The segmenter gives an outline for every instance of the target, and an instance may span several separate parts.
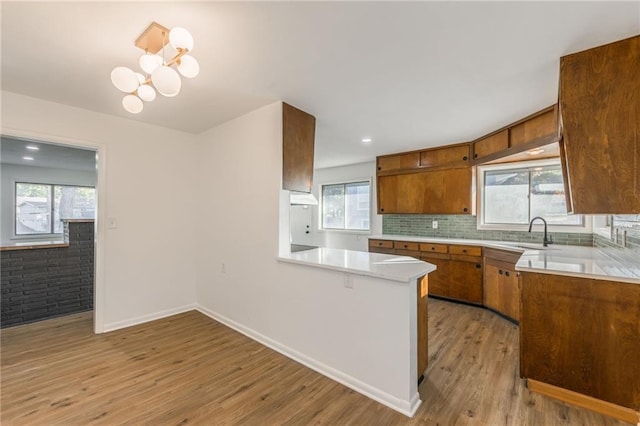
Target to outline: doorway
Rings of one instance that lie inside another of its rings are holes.
[[[94,311],[94,329],[98,333],[96,283],[98,236],[96,230],[98,206],[98,149],[94,147],[78,146],[25,137],[2,135],[0,141],[0,162],[2,182],[2,196],[0,200],[0,238],[2,245],[2,328],[84,312]]]

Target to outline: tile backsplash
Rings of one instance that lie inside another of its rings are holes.
[[[626,232],[626,248],[634,252],[640,253],[640,215],[615,215],[609,220],[613,224],[614,234],[615,236],[615,230],[618,229],[618,239],[609,235],[606,236],[598,234],[594,234],[594,246],[603,248],[607,247],[612,248],[623,248],[623,239],[622,235]]]
[[[460,238],[490,240],[513,241],[531,243],[541,243],[543,239],[543,232],[538,232],[485,230],[477,230],[477,217],[465,215],[383,215],[383,234],[416,236],[442,238]],[[550,232],[555,244],[590,246],[594,246],[594,233],[572,233]],[[432,221],[438,221],[438,229],[432,228]],[[543,225],[537,224],[533,229],[540,229]]]

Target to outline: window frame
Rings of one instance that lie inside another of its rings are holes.
[[[97,201],[97,187],[88,185],[64,184],[50,183],[13,180],[13,198],[12,202],[13,206],[13,224],[12,228],[13,234],[12,239],[20,239],[49,238],[63,236],[63,232],[56,233],[54,220],[55,216],[55,187],[89,188],[94,190],[96,199]],[[17,187],[20,184],[50,186],[49,196],[51,197],[51,207],[49,212],[51,216],[50,227],[51,232],[43,233],[26,233],[18,234],[17,229]]]
[[[556,158],[508,163],[489,164],[477,166],[477,230],[484,230],[507,231],[528,231],[529,224],[486,224],[484,221],[485,172],[496,170],[523,169],[529,169],[534,167],[555,166],[560,165],[560,158]],[[590,216],[586,215],[576,215],[582,218],[582,225],[548,225],[548,232],[576,233],[592,233],[592,220]]]
[[[334,232],[348,234],[354,234],[367,235],[371,234],[372,224],[372,203],[373,191],[372,178],[367,178],[353,179],[318,183],[318,230],[320,232]],[[325,186],[344,185],[353,184],[356,183],[367,183],[369,186],[369,195],[368,199],[369,207],[369,228],[365,230],[363,229],[335,228],[326,228],[323,226],[324,220],[323,210],[324,204],[323,189]]]

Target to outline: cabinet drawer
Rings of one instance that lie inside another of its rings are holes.
[[[369,242],[369,247],[386,248],[392,249],[393,247],[393,241],[389,240],[380,240],[370,239]]]
[[[437,244],[421,243],[420,246],[420,251],[424,252],[441,253],[448,253],[448,246],[445,244]]]
[[[419,249],[419,243],[414,242],[396,241],[394,243],[394,248],[397,249],[412,251],[418,251]]]
[[[482,256],[482,248],[477,246],[449,245],[449,253],[458,255],[477,256]]]

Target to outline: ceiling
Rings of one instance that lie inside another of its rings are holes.
[[[0,164],[13,164],[25,166],[55,168],[96,173],[96,152],[92,150],[81,149],[58,145],[2,136],[0,139]],[[23,158],[31,158],[31,160]]]
[[[631,2],[157,2],[2,2],[2,89],[13,92],[197,134],[274,101],[283,100],[314,115],[317,120],[316,143],[316,168],[374,160],[377,155],[471,140],[550,105],[557,100],[558,65],[560,56],[640,33],[640,1]],[[184,81],[181,93],[175,98],[159,97],[138,115],[130,115],[121,108],[122,94],[111,83],[109,74],[116,65],[138,69],[137,62],[141,52],[133,42],[153,20],[167,27],[183,26],[193,34],[195,41],[193,55],[200,62],[200,76]],[[362,145],[363,137],[372,137],[373,143]]]

